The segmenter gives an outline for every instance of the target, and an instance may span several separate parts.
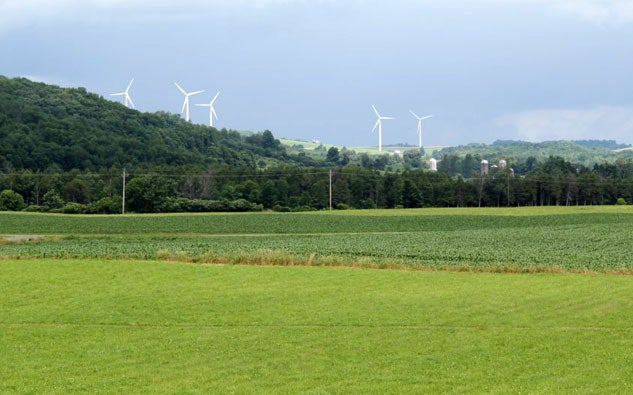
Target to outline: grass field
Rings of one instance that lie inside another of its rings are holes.
[[[324,143],[322,143],[325,148],[335,147],[341,150],[344,148],[357,153],[366,153],[372,155],[377,155],[392,154],[396,151],[403,152],[409,150],[418,150],[417,146],[409,146],[387,145],[383,146],[383,151],[379,151],[377,146],[353,147],[348,147],[340,146]],[[303,146],[305,151],[313,151],[321,145],[321,143],[317,143],[298,140],[287,139],[279,138],[280,142],[287,147],[299,146]],[[446,146],[425,146],[424,149],[427,156],[431,155],[435,152],[448,147]]]
[[[627,207],[353,211],[294,214],[257,213],[245,214],[82,216],[0,213],[0,235],[41,235],[45,238],[21,242],[0,240],[0,284],[0,393],[530,393],[629,393],[633,391],[633,243],[633,210]],[[408,270],[374,270],[370,268],[392,268]]]
[[[525,275],[387,271],[341,268],[212,266],[146,261],[19,260],[0,263],[0,332],[0,393],[80,392],[141,393],[520,393],[625,393],[633,390],[633,298],[633,277],[601,275]]]

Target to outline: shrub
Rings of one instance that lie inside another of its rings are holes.
[[[218,212],[227,211],[228,201],[224,200],[218,201],[220,200],[207,200],[195,199],[190,202],[190,206],[189,211],[194,212]]]
[[[122,199],[119,195],[114,197],[105,197],[89,204],[86,208],[86,213],[95,214],[113,214],[120,213],[122,208]]]
[[[625,199],[621,197],[617,199],[616,204],[617,205],[627,205],[627,203]]]
[[[191,211],[192,201],[187,198],[167,198],[160,208],[160,212],[187,212]]]
[[[0,211],[19,211],[25,208],[24,200],[22,196],[16,192],[12,190],[3,190],[0,194]]]
[[[373,209],[377,208],[375,201],[371,199],[367,198],[360,201],[358,208],[363,209]]]
[[[54,190],[50,190],[43,195],[43,205],[47,207],[49,209],[55,209],[63,207],[64,203],[64,202],[58,191]]]
[[[86,212],[86,206],[82,204],[73,202],[68,202],[61,208],[61,212],[65,214],[81,214]]]
[[[237,212],[241,212],[252,211],[256,205],[244,199],[238,199],[233,201],[229,203],[228,211]]]
[[[29,212],[44,212],[48,211],[47,207],[39,205],[28,205],[24,210],[24,211]]]

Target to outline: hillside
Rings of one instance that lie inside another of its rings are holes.
[[[5,170],[96,170],[102,168],[119,167],[146,168],[164,166],[197,166],[224,165],[254,168],[263,162],[294,161],[269,131],[247,136],[234,131],[218,130],[204,126],[187,123],[177,115],[162,112],[154,113],[142,113],[88,92],[83,88],[62,88],[42,83],[36,83],[23,78],[9,79],[0,75],[0,168]]]
[[[596,164],[607,162],[613,162],[619,158],[633,158],[633,152],[622,148],[627,146],[612,141],[600,140],[585,140],[581,141],[550,141],[535,143],[520,141],[497,141],[490,145],[484,144],[471,144],[445,148],[435,154],[438,159],[454,155],[461,157],[468,155],[480,159],[486,159],[493,162],[503,159],[513,162],[543,161],[551,156],[560,157],[572,163],[590,167]]]

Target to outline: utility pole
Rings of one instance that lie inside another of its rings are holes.
[[[329,173],[329,209],[331,212],[332,208],[332,171],[330,168]]]
[[[125,210],[126,190],[126,170],[124,167],[123,171],[122,180],[122,214],[125,214]]]

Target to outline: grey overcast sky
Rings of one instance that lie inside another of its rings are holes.
[[[10,77],[22,76],[63,86],[82,86],[111,100],[120,100],[108,94],[123,91],[132,78],[136,78],[130,92],[137,110],[179,113],[184,99],[173,82],[190,91],[206,89],[205,93],[191,98],[192,104],[208,102],[217,91],[222,91],[215,105],[219,118],[215,126],[250,131],[271,130],[277,136],[351,146],[377,146],[377,135],[370,132],[376,119],[370,105],[374,104],[383,115],[397,118],[383,123],[384,144],[416,143],[416,122],[409,109],[421,115],[437,114],[424,123],[424,145],[454,145],[508,139],[532,141],[599,138],[633,144],[633,0],[343,0],[0,0],[0,74]],[[208,109],[192,106],[192,122],[208,123]]]

